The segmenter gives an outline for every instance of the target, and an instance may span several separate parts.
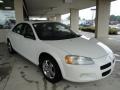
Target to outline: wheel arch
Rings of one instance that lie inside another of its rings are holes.
[[[53,53],[43,52],[41,54],[40,52],[39,59],[39,65],[40,65],[42,61],[40,59],[45,56],[47,55],[51,57],[55,60],[59,67],[62,75],[64,78],[64,72],[63,65],[61,59],[58,57],[59,56]]]

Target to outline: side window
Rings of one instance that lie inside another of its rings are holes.
[[[25,24],[24,29],[24,37],[35,40],[35,36],[30,25],[29,24]]]
[[[22,34],[23,30],[23,24],[19,24],[15,26],[15,29],[14,27],[12,31],[18,34]]]

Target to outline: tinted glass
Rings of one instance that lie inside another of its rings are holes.
[[[34,27],[36,32],[38,36],[41,40],[60,40],[74,38],[79,37],[79,36],[70,30],[68,26],[65,25],[60,23],[53,22],[51,23],[37,23],[33,24],[33,28]]]
[[[17,25],[16,25],[14,29],[12,31],[18,34],[21,34],[22,35],[24,28],[23,24],[19,24]]]
[[[24,24],[24,36],[31,39],[35,39],[35,37],[31,27],[29,24]]]

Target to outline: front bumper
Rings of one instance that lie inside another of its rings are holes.
[[[99,60],[94,60],[96,61],[94,65],[74,65],[64,64],[64,72],[65,70],[64,75],[64,79],[75,82],[86,82],[98,80],[104,78],[108,76],[112,73],[115,63],[115,59],[113,60],[112,60],[109,58],[108,57],[106,61],[105,59],[107,58],[103,57],[105,58],[100,58],[100,60],[98,59]]]

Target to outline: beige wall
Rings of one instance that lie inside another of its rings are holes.
[[[14,0],[14,2],[15,14],[17,23],[24,21],[23,10],[23,0]]]
[[[49,17],[48,16],[48,21],[56,21],[56,18],[53,16]]]
[[[103,37],[108,37],[109,23],[110,9],[110,1],[108,0],[97,0],[96,5],[96,32],[95,36],[96,38]]]
[[[61,15],[56,15],[56,20],[57,22],[61,22]]]
[[[76,33],[78,33],[79,27],[79,10],[77,9],[70,9],[70,26],[71,30],[72,30]]]
[[[7,36],[8,29],[0,29],[0,43],[5,43],[6,41],[6,34]]]

